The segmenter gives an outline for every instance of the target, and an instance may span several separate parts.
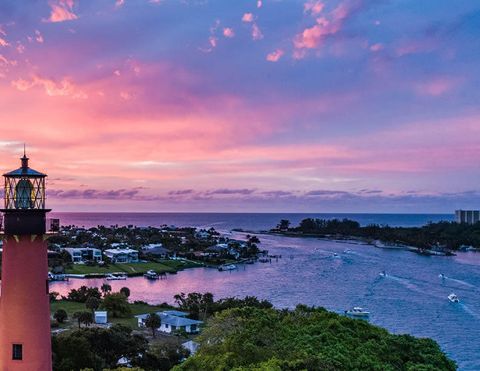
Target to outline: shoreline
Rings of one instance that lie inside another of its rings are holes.
[[[431,256],[456,256],[456,253],[450,250],[436,250],[420,248],[399,243],[386,242],[379,240],[375,240],[363,237],[351,236],[336,236],[312,234],[307,234],[295,232],[286,232],[258,231],[254,231],[238,229],[232,229],[232,231],[242,233],[254,233],[260,235],[267,235],[296,238],[311,238],[338,243],[343,243],[355,245],[362,245],[374,247],[387,250],[396,250],[409,251],[420,255]],[[472,249],[468,251],[472,251],[479,252],[479,249]]]

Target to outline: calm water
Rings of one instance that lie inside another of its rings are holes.
[[[427,257],[403,251],[378,249],[374,247],[313,239],[303,239],[261,235],[262,247],[276,254],[281,254],[283,258],[271,263],[240,266],[238,271],[224,272],[202,268],[183,271],[176,275],[169,275],[167,280],[152,282],[140,277],[132,278],[126,281],[109,281],[115,290],[128,285],[133,300],[144,300],[152,303],[173,302],[173,295],[180,292],[211,291],[216,297],[253,295],[269,300],[279,307],[292,307],[299,303],[322,306],[330,310],[340,312],[352,306],[363,306],[371,312],[370,322],[396,333],[406,333],[422,337],[432,337],[457,362],[461,370],[480,370],[480,305],[480,254],[464,253],[454,257]],[[306,215],[254,214],[247,215],[229,214],[147,214],[147,221],[142,222],[141,214],[106,220],[104,216],[116,214],[89,215],[82,214],[78,220],[71,214],[61,216],[72,223],[88,225],[105,224],[165,224],[208,226],[227,231],[233,227],[253,229],[264,229],[277,222],[279,218],[288,218],[294,222]],[[415,215],[410,218],[404,215],[363,215],[348,215],[364,224],[373,222],[406,225],[422,224],[427,221],[452,218],[448,216]],[[100,286],[105,280],[73,280],[51,284],[51,290],[63,293],[84,284]],[[453,291],[462,299],[460,304],[451,304],[446,297]],[[387,278],[380,277],[379,272],[386,270]],[[437,276],[442,272],[447,278],[443,280]],[[335,251],[340,258],[332,257]],[[233,237],[244,237],[237,233]]]
[[[337,214],[327,213],[321,214],[255,213],[51,213],[51,217],[60,219],[62,225],[74,224],[78,226],[90,227],[100,225],[113,225],[160,226],[164,224],[180,226],[213,227],[219,230],[229,230],[233,228],[241,228],[247,230],[267,230],[273,227],[282,219],[289,219],[293,226],[298,224],[302,219],[309,218],[341,219],[346,218],[355,220],[363,225],[374,224],[387,224],[393,226],[416,226],[423,225],[429,222],[450,221],[454,220],[454,214]]]

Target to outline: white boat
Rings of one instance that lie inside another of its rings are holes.
[[[339,259],[342,258],[338,255],[340,254],[334,253],[332,257],[335,259]]]
[[[345,314],[356,317],[368,317],[370,313],[370,312],[367,311],[360,307],[355,307],[353,308],[345,311]]]
[[[50,272],[48,272],[48,280],[51,281],[67,281],[70,279],[64,274],[54,274]]]
[[[379,276],[383,277],[387,277],[387,275],[386,271],[383,271],[379,273]]]
[[[442,272],[441,275],[440,273],[438,277],[442,279],[445,279],[446,277]]]
[[[159,279],[159,275],[154,271],[152,270],[148,270],[144,275],[147,279],[151,279],[154,280]]]
[[[107,274],[106,277],[107,280],[126,280],[127,278],[128,277],[124,274]]]
[[[448,299],[453,303],[459,303],[460,300],[459,299],[457,295],[453,293],[452,292],[449,296],[448,294]]]
[[[220,265],[218,268],[219,271],[228,271],[237,269],[237,266],[233,264],[223,264],[225,265]]]

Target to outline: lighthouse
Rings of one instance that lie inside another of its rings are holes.
[[[0,313],[0,371],[52,371],[52,366],[48,277],[46,214],[51,210],[45,208],[45,179],[47,175],[30,168],[25,153],[21,160],[21,167],[5,174],[3,217],[3,244],[1,278]]]

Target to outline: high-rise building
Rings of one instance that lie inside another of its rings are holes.
[[[480,221],[480,210],[457,210],[455,211],[456,221],[457,223],[461,223],[474,224]]]
[[[52,365],[49,297],[47,251],[47,238],[46,215],[50,210],[45,208],[45,175],[28,167],[28,159],[24,153],[20,168],[5,174],[4,207],[1,211],[4,215],[3,231],[4,239],[2,258],[2,275],[0,305],[0,371],[52,371]]]

